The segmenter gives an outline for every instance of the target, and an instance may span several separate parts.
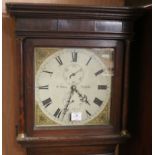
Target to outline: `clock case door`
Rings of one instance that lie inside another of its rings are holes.
[[[32,137],[32,139],[37,141],[37,138],[44,137],[42,140],[48,141],[47,140],[55,142],[55,146],[57,143],[61,144],[70,145],[71,143],[76,145],[87,144],[104,143],[109,141],[118,142],[124,140],[121,136],[122,124],[122,108],[123,104],[122,100],[123,86],[124,52],[124,46],[123,41],[110,40],[72,39],[51,39],[41,38],[39,39],[28,39],[24,40],[23,45],[23,62],[24,90],[25,122],[25,132],[27,137]],[[112,84],[110,116],[110,125],[100,125],[86,126],[88,125],[80,126],[72,126],[64,127],[66,126],[52,127],[35,127],[34,123],[35,103],[35,88],[34,65],[34,47],[64,47],[87,48],[114,48],[114,75],[112,78]],[[58,140],[61,139],[61,141]]]

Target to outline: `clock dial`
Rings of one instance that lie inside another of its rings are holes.
[[[90,121],[99,116],[109,102],[111,97],[111,79],[112,75],[109,70],[109,66],[106,60],[102,59],[96,54],[95,54],[93,49],[73,48],[61,48],[56,52],[48,56],[39,66],[35,76],[35,99],[41,110],[49,119],[53,121],[58,125],[83,125],[90,122]],[[102,49],[101,55],[104,57],[107,53]]]

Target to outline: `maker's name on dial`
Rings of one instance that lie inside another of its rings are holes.
[[[92,87],[89,85],[82,85],[79,87],[86,89],[88,89]]]
[[[61,85],[56,85],[56,88],[67,88],[67,86]]]

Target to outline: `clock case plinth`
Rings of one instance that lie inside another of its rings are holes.
[[[118,144],[125,142],[129,137],[127,130],[128,95],[128,87],[129,81],[128,77],[129,71],[129,53],[130,45],[133,35],[133,25],[136,18],[143,14],[144,9],[143,7],[137,8],[130,8],[126,7],[120,8],[85,7],[75,6],[60,6],[36,4],[27,4],[7,3],[7,10],[15,19],[16,49],[16,53],[18,68],[18,72],[19,78],[17,83],[19,87],[19,103],[17,103],[19,107],[19,119],[17,141],[25,147],[26,147],[29,155],[49,155],[64,154],[81,155],[92,154],[114,155],[117,151]],[[115,75],[113,79],[112,94],[112,103],[110,115],[110,125],[69,127],[62,127],[56,128],[48,127],[39,129],[34,127],[34,85],[33,64],[34,48],[37,47],[86,47],[90,48],[101,47],[115,48]]]

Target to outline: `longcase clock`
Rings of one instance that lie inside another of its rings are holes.
[[[19,118],[17,142],[26,147],[28,155],[94,155],[98,154],[107,155],[115,155],[118,151],[118,145],[126,141],[129,137],[127,126],[128,98],[128,76],[130,44],[133,34],[133,28],[134,20],[142,11],[142,9],[124,8],[81,7],[69,6],[62,6],[25,4],[7,3],[8,12],[15,18],[16,43],[18,70],[19,78],[17,83],[20,89],[19,96]]]

